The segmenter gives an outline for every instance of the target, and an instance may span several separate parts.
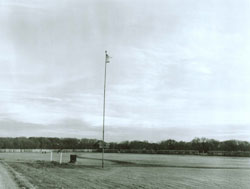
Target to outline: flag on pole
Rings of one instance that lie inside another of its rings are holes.
[[[106,53],[106,63],[110,63],[110,58],[113,58],[111,57],[107,54],[107,51],[105,51]]]

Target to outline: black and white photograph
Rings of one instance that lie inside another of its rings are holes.
[[[194,189],[250,189],[250,0],[0,0],[0,189]]]

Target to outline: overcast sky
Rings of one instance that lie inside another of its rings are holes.
[[[101,138],[105,49],[112,56],[111,63],[107,65],[106,122],[106,141],[138,140],[161,141],[169,138],[188,141],[196,137],[206,137],[220,140],[233,139],[250,140],[250,0],[210,0],[204,1],[194,0],[8,0],[0,0],[0,136],[40,136],[94,138]]]

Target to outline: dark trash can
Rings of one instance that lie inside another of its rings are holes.
[[[75,163],[77,159],[77,155],[72,155],[71,153],[70,158],[70,163]]]

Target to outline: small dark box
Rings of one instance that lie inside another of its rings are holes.
[[[77,155],[72,155],[71,153],[70,158],[70,163],[75,163],[77,159]]]

